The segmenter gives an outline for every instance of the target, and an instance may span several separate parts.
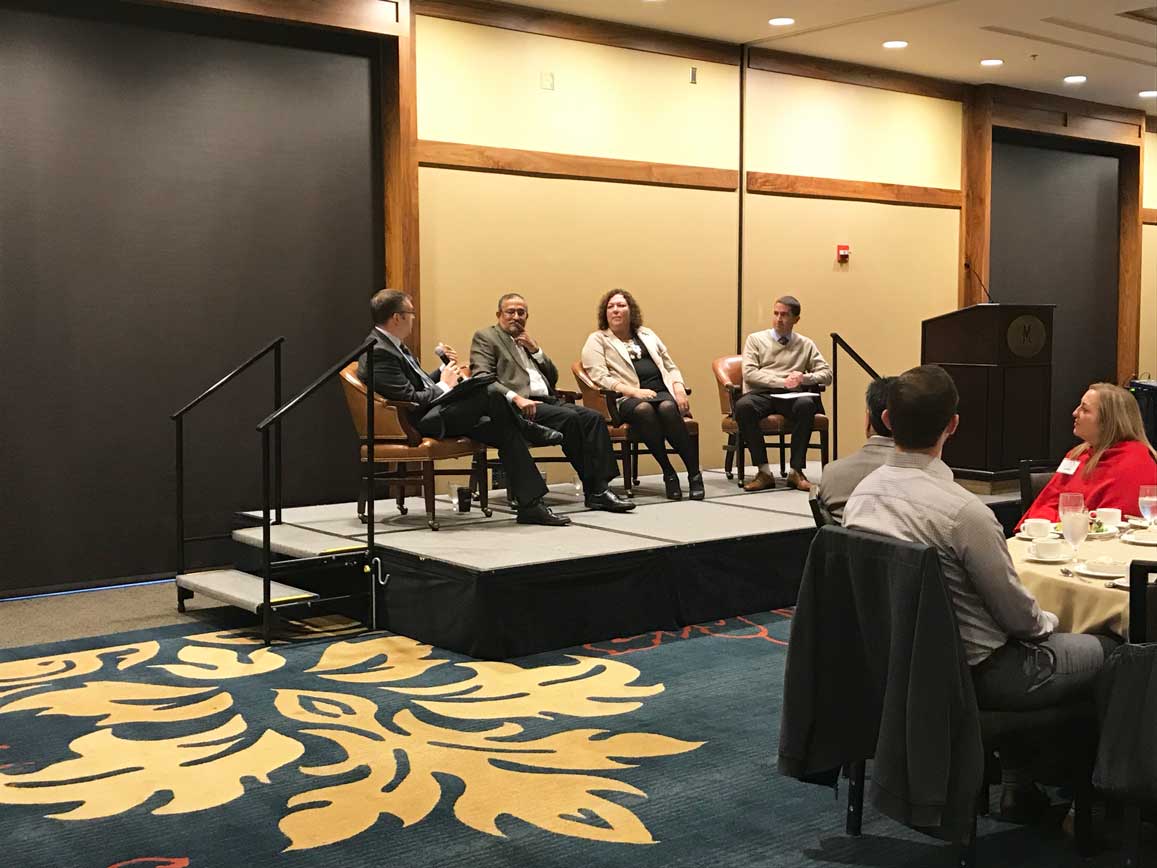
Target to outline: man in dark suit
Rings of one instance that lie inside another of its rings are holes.
[[[472,338],[470,362],[474,374],[489,373],[494,375],[511,405],[526,418],[563,434],[562,449],[583,483],[586,507],[592,509],[624,513],[634,508],[634,504],[611,491],[607,484],[619,474],[605,420],[597,411],[560,400],[555,391],[559,371],[526,330],[528,307],[523,297],[516,293],[507,293],[499,299],[495,325],[477,331]]]
[[[447,352],[449,362],[433,372],[425,373],[404,342],[412,330],[416,312],[410,297],[398,290],[382,289],[371,298],[371,310],[375,326],[370,335],[376,342],[374,353],[374,388],[383,398],[417,404],[413,422],[423,436],[437,438],[465,436],[497,448],[507,475],[509,489],[519,504],[517,519],[520,523],[559,526],[571,524],[568,518],[554,514],[542,501],[547,489],[527,448],[527,442],[542,445],[561,442],[562,438],[557,432],[522,418],[512,410],[501,391],[492,386],[440,401],[462,378],[452,349]],[[366,357],[359,361],[358,374],[364,383],[367,379]]]

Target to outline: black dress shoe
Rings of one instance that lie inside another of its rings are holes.
[[[585,495],[585,504],[587,508],[594,510],[600,510],[619,513],[631,511],[635,508],[635,504],[618,496],[608,489],[596,495],[589,494]]]
[[[692,500],[704,500],[705,496],[705,492],[703,480],[701,472],[688,475],[689,489],[689,498]]]
[[[530,505],[519,509],[516,518],[517,523],[559,527],[570,525],[571,521],[568,517],[554,514],[540,499],[535,501]]]
[[[534,446],[548,446],[561,444],[565,436],[559,431],[533,422],[520,415],[519,429],[523,437],[528,444]]]
[[[682,494],[679,478],[677,474],[663,474],[666,498],[670,500],[681,500]]]

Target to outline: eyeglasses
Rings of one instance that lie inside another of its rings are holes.
[[[525,318],[528,314],[527,309],[517,308],[515,309],[510,309],[502,310],[501,314],[506,317],[513,318]]]
[[[408,310],[397,311],[398,315],[404,316],[408,315],[416,317],[417,315],[416,310],[412,309]]]

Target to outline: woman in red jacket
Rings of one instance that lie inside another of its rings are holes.
[[[1086,509],[1118,508],[1125,514],[1138,512],[1139,486],[1157,484],[1157,453],[1147,438],[1137,401],[1126,389],[1107,383],[1096,383],[1090,387],[1073,413],[1074,423],[1073,432],[1082,442],[1067,454],[1058,470],[1022,518],[1044,518],[1057,522],[1060,494],[1068,492],[1083,493]]]

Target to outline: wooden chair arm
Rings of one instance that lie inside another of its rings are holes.
[[[623,396],[614,390],[600,389],[602,397],[607,409],[606,415],[612,425],[616,427],[621,426],[623,422],[618,406],[619,399]]]
[[[722,387],[726,390],[729,401],[729,408],[728,415],[734,417],[735,405],[737,401],[742,395],[742,387],[734,384],[727,384]]]
[[[559,389],[555,389],[555,393],[557,397],[566,403],[571,404],[577,403],[581,398],[581,393],[574,391]]]

